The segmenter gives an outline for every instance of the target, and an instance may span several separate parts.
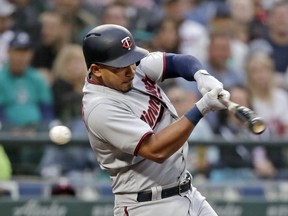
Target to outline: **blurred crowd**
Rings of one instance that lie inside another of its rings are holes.
[[[83,58],[81,45],[83,37],[89,30],[98,25],[112,23],[127,27],[132,33],[138,45],[151,51],[161,51],[192,55],[198,58],[209,73],[219,79],[230,92],[232,101],[251,108],[263,118],[268,126],[262,135],[253,135],[232,115],[226,111],[210,113],[202,119],[190,137],[190,141],[203,139],[213,142],[216,136],[228,141],[243,140],[263,141],[288,138],[288,0],[42,0],[0,0],[0,131],[7,131],[14,135],[29,134],[45,131],[57,124],[68,125],[74,137],[85,137],[86,133],[81,117],[82,88],[87,69]],[[270,149],[260,145],[250,147],[239,145],[233,148],[215,147],[191,147],[189,168],[194,175],[217,180],[229,178],[245,178],[282,179],[288,178],[288,152],[279,148]],[[52,175],[57,176],[65,175],[76,170],[97,169],[97,163],[89,146],[85,147],[69,147],[64,151],[52,146],[45,150],[39,169],[39,174],[45,177]],[[195,83],[187,82],[181,78],[161,84],[167,91],[168,96],[177,109],[180,116],[196,102],[201,96]],[[0,167],[4,157],[4,149],[0,148]]]

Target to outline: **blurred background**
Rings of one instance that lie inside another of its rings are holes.
[[[266,121],[267,129],[260,135],[253,135],[233,116],[226,111],[210,113],[201,120],[189,138],[190,147],[188,168],[194,177],[193,183],[213,206],[218,214],[222,216],[288,216],[288,19],[288,0],[282,0],[42,0],[0,0],[0,208],[1,216],[46,216],[72,216],[76,215],[107,216],[113,215],[113,198],[109,176],[100,170],[96,157],[91,149],[81,117],[82,88],[86,73],[86,69],[81,46],[83,36],[96,25],[111,23],[123,25],[131,31],[138,45],[149,50],[187,54],[197,57],[210,74],[220,80],[231,94],[231,100],[252,109]],[[179,78],[172,81],[168,80],[161,84],[181,117],[200,97],[196,84]],[[72,141],[65,145],[56,145],[49,140],[48,130],[55,125],[66,125],[72,130]]]

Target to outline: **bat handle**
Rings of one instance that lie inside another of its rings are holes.
[[[239,105],[233,102],[228,99],[221,97],[223,96],[218,96],[220,97],[218,98],[222,104],[226,106],[229,111],[234,111],[236,106],[237,106]]]

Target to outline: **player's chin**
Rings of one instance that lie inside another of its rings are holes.
[[[126,83],[123,85],[122,86],[121,91],[124,93],[128,92],[132,89],[133,85],[132,82],[130,83]]]

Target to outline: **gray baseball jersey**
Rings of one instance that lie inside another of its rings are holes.
[[[184,177],[185,170],[188,144],[187,143],[162,164],[137,156],[137,150],[141,144],[142,140],[149,134],[156,133],[175,121],[176,111],[165,94],[157,83],[161,82],[165,71],[164,53],[160,52],[155,52],[149,54],[146,58],[142,59],[140,64],[137,68],[133,84],[134,88],[127,93],[123,93],[107,87],[99,85],[88,79],[84,87],[83,110],[83,117],[86,124],[91,145],[96,154],[97,159],[102,169],[106,170],[110,175],[113,181],[112,188],[114,193],[131,193],[146,190],[153,186],[166,185],[177,182]]]
[[[123,93],[107,87],[99,85],[88,78],[83,89],[84,94],[83,101],[83,118],[86,125],[91,146],[95,153],[101,168],[110,174],[112,181],[112,189],[115,196],[115,202],[114,215],[121,216],[135,215],[148,216],[153,212],[153,215],[218,216],[202,195],[194,187],[185,194],[157,200],[159,192],[161,193],[161,186],[174,185],[184,180],[187,172],[186,167],[186,161],[188,150],[188,143],[186,142],[180,149],[167,159],[164,163],[160,164],[136,155],[138,150],[144,139],[147,135],[158,132],[169,125],[177,119],[176,111],[163,91],[157,83],[161,82],[165,73],[165,53],[159,52],[153,52],[143,59],[137,67],[135,76],[133,82],[133,87],[128,93]],[[141,202],[137,203],[136,198],[138,192],[148,190],[151,189],[156,196],[150,202]]]

